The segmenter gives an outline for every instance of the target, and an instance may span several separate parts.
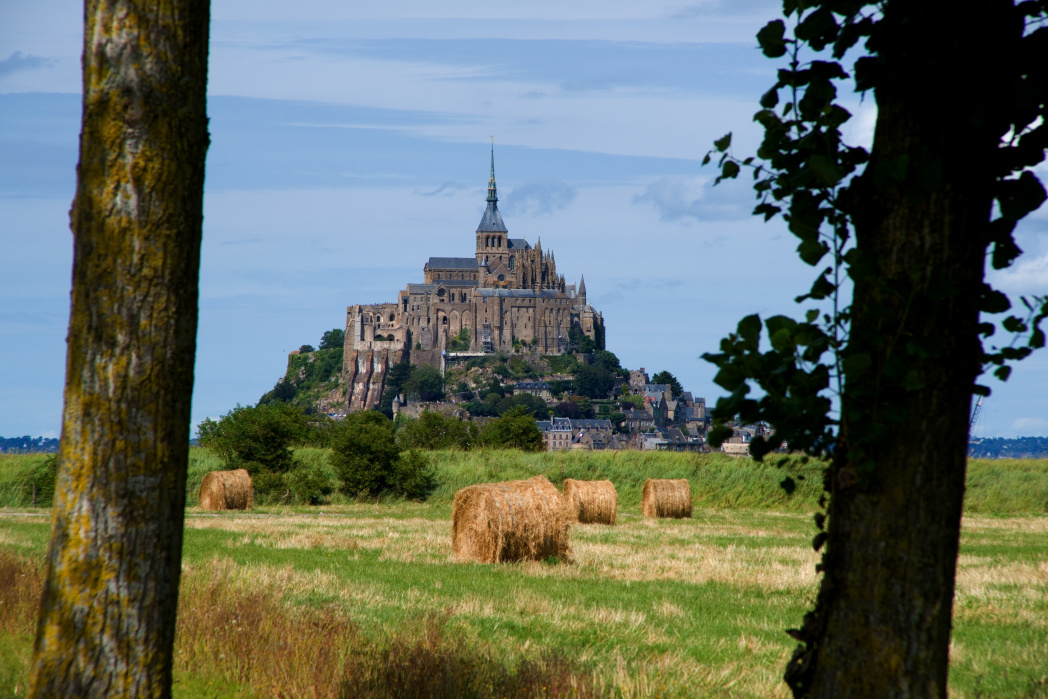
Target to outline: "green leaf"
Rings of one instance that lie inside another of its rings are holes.
[[[994,375],[1001,381],[1007,381],[1008,378],[1012,370],[1010,366],[1001,366],[994,371]]]
[[[997,199],[1000,205],[1002,217],[1013,221],[1017,221],[1036,209],[1048,198],[1045,190],[1038,178],[1031,172],[1027,170],[1022,173],[1018,179],[1000,181],[997,185]]]
[[[701,164],[704,166],[710,163],[711,161],[711,157],[709,153],[707,153],[703,159]]]
[[[809,239],[801,242],[797,249],[799,255],[804,262],[810,265],[816,265],[829,250],[828,246],[824,243],[816,239]]]
[[[806,312],[805,316],[807,323],[813,323],[818,318],[819,312],[817,309],[811,309]]]
[[[732,133],[730,132],[722,137],[714,141],[714,146],[717,151],[721,152],[725,152],[730,146],[732,137]]]
[[[739,174],[740,170],[739,166],[734,160],[728,160],[723,165],[721,179],[733,179]]]
[[[841,179],[843,175],[840,169],[832,159],[824,155],[812,155],[808,160],[808,164],[822,183],[827,186],[832,186],[838,183]]]
[[[768,58],[778,58],[786,54],[786,48],[784,36],[785,32],[785,23],[781,20],[773,20],[766,25],[757,33],[756,37],[763,52]]]
[[[737,332],[740,338],[754,351],[757,350],[761,328],[761,321],[759,315],[754,314],[745,317],[738,323]]]
[[[778,85],[776,85],[763,94],[760,99],[759,102],[761,106],[767,109],[774,108],[778,103]]]

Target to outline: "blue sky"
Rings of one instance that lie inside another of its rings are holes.
[[[714,171],[699,164],[714,138],[733,130],[737,153],[752,152],[760,135],[751,120],[759,95],[773,83],[775,66],[756,50],[753,35],[778,9],[775,1],[455,3],[213,0],[209,88],[212,146],[208,153],[197,366],[192,422],[256,401],[284,372],[287,352],[343,324],[346,305],[393,300],[405,283],[419,281],[428,256],[473,254],[473,233],[484,206],[490,136],[494,135],[501,209],[510,232],[551,249],[569,282],[585,274],[590,301],[606,315],[608,345],[629,368],[669,369],[695,394],[716,398],[712,367],[699,359],[747,313],[799,313],[791,299],[807,289],[812,272],[794,256],[795,241],[778,221],[766,225],[749,215],[754,200],[744,181],[711,188]],[[78,134],[82,7],[73,0],[36,0],[0,12],[0,435],[57,435],[60,423],[71,256],[68,211],[74,189]],[[985,404],[977,435],[1048,435],[1048,356],[1025,361]],[[1041,210],[1018,233],[1025,257],[996,280],[1010,293],[1046,293],[1048,283],[1048,214]],[[855,116],[846,131],[852,142],[869,143],[875,117],[873,103],[845,96]]]

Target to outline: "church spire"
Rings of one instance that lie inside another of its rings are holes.
[[[493,137],[492,139],[490,172],[488,186],[488,193],[486,201],[493,203],[497,202],[498,198],[497,197],[495,173],[494,166],[493,143]]]
[[[492,139],[490,173],[489,177],[487,199],[486,197],[487,206],[477,230],[478,233],[489,232],[507,233],[507,229],[497,208],[497,195],[494,169],[493,138]],[[482,249],[481,245],[486,239],[478,237],[478,250]]]

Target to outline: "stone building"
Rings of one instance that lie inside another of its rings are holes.
[[[423,267],[423,283],[408,283],[393,303],[354,305],[347,308],[343,377],[346,385],[347,409],[353,411],[378,406],[387,369],[408,357],[412,364],[426,363],[441,368],[449,349],[468,354],[527,351],[550,355],[575,351],[571,338],[581,333],[591,338],[599,350],[605,348],[603,315],[587,303],[584,277],[577,286],[566,283],[563,275],[558,274],[553,253],[542,249],[540,240],[533,246],[523,238],[511,238],[497,206],[498,201],[492,152],[486,207],[475,233],[474,257],[430,257]]]

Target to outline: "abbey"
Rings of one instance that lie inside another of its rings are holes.
[[[584,277],[578,285],[565,283],[563,275],[558,275],[553,252],[543,252],[540,241],[533,247],[523,238],[511,238],[497,206],[498,201],[492,152],[486,209],[475,232],[475,255],[471,257],[431,257],[423,269],[424,283],[410,283],[398,295],[397,302],[350,306],[347,310],[343,378],[347,385],[347,408],[352,411],[378,406],[387,368],[408,358],[412,364],[428,363],[440,368],[449,355],[523,351],[554,355],[577,350],[580,337],[589,337],[597,349],[604,349],[604,317],[587,303]]]

